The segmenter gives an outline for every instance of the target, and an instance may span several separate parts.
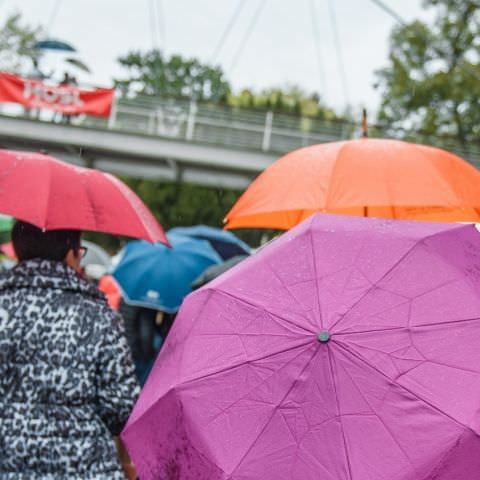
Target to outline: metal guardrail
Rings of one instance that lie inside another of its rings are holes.
[[[199,104],[187,101],[146,97],[131,99],[118,99],[113,112],[108,122],[108,128],[132,131],[152,135],[157,135],[190,141],[257,150],[281,154],[304,146],[331,141],[349,139],[359,134],[359,127],[348,121],[329,120],[275,113],[270,111],[265,112],[208,104]],[[374,137],[408,139],[439,147],[454,152],[480,168],[480,145],[463,145],[448,137],[420,135],[416,132],[401,131],[383,127],[373,126],[372,131]]]
[[[175,100],[145,99],[137,98],[133,100],[118,100],[108,121],[108,128],[190,141],[271,152],[282,153],[304,146],[323,142],[351,138],[353,127],[345,123],[285,115],[232,108],[222,106]],[[89,118],[86,123],[93,123]]]
[[[177,140],[217,145],[224,147],[240,148],[281,154],[308,145],[351,138],[359,134],[359,127],[348,121],[328,120],[270,112],[263,112],[211,104],[205,104],[182,100],[147,97],[137,97],[133,99],[117,99],[108,120],[83,116],[72,119],[72,123],[133,133],[171,138]],[[480,168],[480,146],[471,144],[463,145],[448,137],[420,135],[416,132],[401,131],[372,125],[371,132],[373,137],[407,139],[439,147],[454,152]],[[40,115],[39,119],[46,121],[58,121],[58,116],[50,112]],[[23,109],[17,109],[15,116],[25,114]]]

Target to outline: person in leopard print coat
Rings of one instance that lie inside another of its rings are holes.
[[[139,391],[121,318],[109,308],[103,294],[76,273],[81,251],[79,232],[66,231],[44,232],[26,223],[18,222],[11,233],[17,255],[22,260],[14,269],[0,277],[0,480],[119,480],[124,478],[112,437],[119,434],[129,415]]]

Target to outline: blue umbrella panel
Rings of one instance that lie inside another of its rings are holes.
[[[41,50],[53,50],[67,52],[76,52],[76,50],[73,46],[66,42],[58,40],[52,39],[47,39],[36,42],[34,45],[34,49]]]
[[[192,291],[191,284],[207,267],[222,262],[221,257],[215,252],[208,242],[172,234],[168,234],[168,238],[173,248],[169,248],[161,244],[151,244],[145,241],[134,241],[127,244],[120,262],[112,274],[119,284],[125,301],[129,304],[163,311],[169,313],[175,313],[179,308],[185,296]]]

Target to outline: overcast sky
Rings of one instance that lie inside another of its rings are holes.
[[[237,90],[246,86],[257,90],[267,87],[295,84],[309,91],[318,91],[327,103],[336,108],[343,108],[348,100],[356,107],[363,106],[375,111],[379,101],[378,94],[373,87],[375,80],[374,71],[386,65],[388,50],[388,35],[395,21],[370,0],[330,0],[334,7],[346,77],[346,89],[343,87],[328,0],[245,0],[243,8],[214,61],[222,65],[228,79]],[[0,16],[3,20],[10,12],[19,11],[29,24],[42,24],[52,37],[68,41],[76,47],[82,59],[91,67],[93,75],[81,78],[100,85],[110,85],[113,77],[122,75],[116,61],[117,57],[132,49],[145,50],[158,45],[169,54],[176,53],[210,62],[239,0],[0,0]],[[406,20],[429,17],[421,7],[421,0],[383,0]],[[250,25],[252,34],[243,43]],[[315,28],[311,21],[313,13],[316,19]],[[251,25],[256,12],[257,23]]]

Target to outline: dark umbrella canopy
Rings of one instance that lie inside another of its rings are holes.
[[[236,265],[248,257],[248,255],[237,255],[219,264],[213,265],[209,267],[200,275],[196,278],[192,284],[192,289],[197,289],[201,287],[216,278]]]
[[[91,69],[82,60],[75,58],[68,58],[64,61],[70,64],[87,73],[91,73]]]
[[[231,232],[216,228],[204,225],[194,225],[196,226],[184,227],[176,227],[171,229],[169,233],[205,240],[209,242],[213,248],[220,256],[223,260],[227,260],[235,256],[240,255],[250,254],[251,249],[248,245],[237,237]]]

